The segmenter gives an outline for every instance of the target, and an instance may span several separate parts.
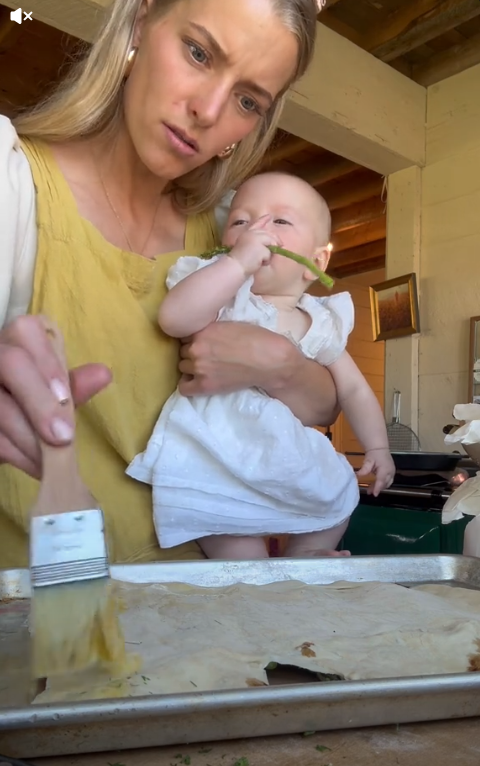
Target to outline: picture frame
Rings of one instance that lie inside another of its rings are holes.
[[[420,332],[417,284],[415,272],[405,275],[370,286],[370,296],[373,336],[374,341],[380,341],[412,335]]]
[[[480,316],[470,317],[469,357],[469,369],[468,392],[468,403],[480,404]]]

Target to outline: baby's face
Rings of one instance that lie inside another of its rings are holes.
[[[260,218],[266,216],[271,217],[265,229],[272,233],[279,241],[281,247],[312,260],[320,255],[319,268],[325,268],[328,261],[329,214],[324,202],[320,199],[314,190],[298,178],[276,174],[267,173],[252,178],[245,182],[233,199],[232,206],[223,237],[223,245],[234,246],[240,235],[251,225]],[[290,259],[274,254],[270,262],[256,273],[253,291],[259,294],[283,294],[291,290],[300,295],[309,284],[305,277],[306,269]]]

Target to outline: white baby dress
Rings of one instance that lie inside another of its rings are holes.
[[[187,398],[175,392],[165,404],[145,451],[135,457],[127,470],[128,475],[152,486],[154,519],[159,542],[164,549],[209,535],[220,534],[256,536],[261,535],[318,531],[336,526],[348,519],[359,502],[358,484],[353,470],[345,457],[337,453],[328,438],[316,429],[303,426],[286,405],[256,388],[231,393]],[[298,306],[312,317],[311,327],[298,345],[304,354],[324,365],[333,363],[343,351],[353,326],[354,310],[349,293],[342,293],[326,298],[316,298],[304,293]],[[217,321],[240,321],[276,330],[276,308],[251,292],[252,278],[244,284],[230,304],[221,310]],[[191,273],[214,262],[187,256],[179,259],[169,272],[167,283],[169,289]]]

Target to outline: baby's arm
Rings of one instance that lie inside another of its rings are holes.
[[[162,302],[158,312],[158,322],[163,331],[170,336],[178,338],[185,338],[203,329],[217,318],[218,313],[236,294],[247,278],[245,272],[237,259],[225,255],[220,258],[215,263],[209,264],[189,275],[173,286]]]
[[[361,443],[365,451],[365,461],[357,475],[363,476],[373,472],[377,475],[373,490],[373,494],[377,495],[384,488],[390,486],[394,478],[395,468],[390,453],[386,428],[383,414],[377,399],[366,380],[349,354],[345,350],[335,362],[328,367],[335,382],[339,402],[357,438]]]
[[[265,230],[267,222],[265,217],[253,224],[239,236],[229,255],[222,257],[214,263],[200,269],[186,277],[175,285],[163,300],[158,313],[158,323],[165,333],[173,337],[185,338],[202,330],[216,320],[219,311],[228,304],[248,278],[257,272],[261,266],[271,258],[271,253],[267,246],[277,243],[274,237]]]

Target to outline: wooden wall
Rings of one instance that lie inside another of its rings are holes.
[[[452,421],[452,409],[455,404],[467,401],[468,379],[469,317],[480,314],[480,65],[429,88],[428,96],[427,145],[427,165],[422,174],[422,238],[420,272],[422,289],[421,312],[422,333],[420,339],[419,376],[419,429],[423,449],[444,449],[442,427]]]
[[[422,451],[445,451],[443,427],[452,422],[454,404],[466,402],[468,393],[469,317],[480,314],[480,64],[429,88],[427,95],[427,166],[423,169],[408,169],[389,178],[389,201],[387,221],[387,278],[412,271],[419,277],[420,335],[415,339],[404,338],[387,342],[386,361],[386,389],[388,400],[393,386],[411,394],[405,400],[405,417],[401,418],[419,432]]]
[[[355,326],[350,338],[347,349],[357,364],[375,393],[383,410],[384,396],[384,376],[385,342],[373,342],[369,289],[369,285],[383,281],[385,277],[383,269],[347,279],[337,281],[334,288],[333,293],[345,291],[350,292],[355,306]],[[356,439],[349,425],[344,416],[341,415],[332,429],[333,443],[337,450],[343,453],[350,452],[361,452],[362,448]],[[357,467],[361,460],[352,457],[351,462]]]

